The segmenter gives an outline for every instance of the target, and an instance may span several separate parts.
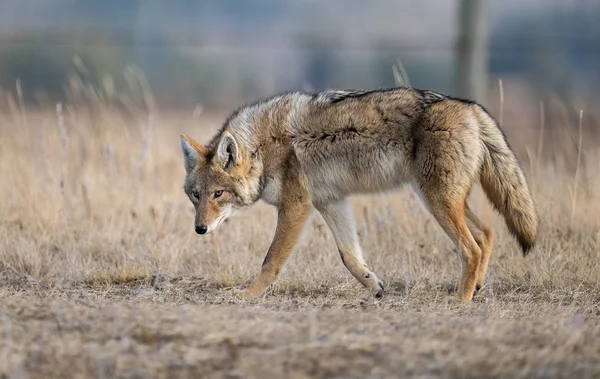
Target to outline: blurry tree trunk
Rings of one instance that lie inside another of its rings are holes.
[[[461,0],[459,16],[458,51],[458,87],[460,96],[480,102],[484,102],[487,88],[487,65],[488,53],[486,0]]]

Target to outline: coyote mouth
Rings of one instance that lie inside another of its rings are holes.
[[[211,224],[208,229],[206,233],[207,234],[208,234],[217,229],[221,224],[221,223],[227,219],[229,215],[228,216],[227,212],[225,212],[219,216],[216,220],[216,221]]]

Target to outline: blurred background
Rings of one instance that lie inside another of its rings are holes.
[[[320,90],[328,87],[349,88],[390,87],[400,82],[479,100],[497,117],[501,107],[503,125],[508,131],[520,129],[526,140],[538,138],[541,113],[548,131],[543,138],[576,138],[552,132],[577,123],[579,111],[587,108],[584,129],[586,138],[597,137],[598,116],[593,111],[599,99],[600,71],[600,0],[375,0],[371,1],[347,0],[314,1],[306,0],[249,2],[240,0],[197,1],[107,0],[0,0],[0,107],[13,107],[20,102],[29,107],[55,106],[58,101],[79,104],[92,101],[122,105],[147,101],[151,93],[152,104],[164,109],[201,109],[222,114],[246,102],[287,90]]]
[[[340,376],[370,375],[481,377],[599,377],[600,253],[600,89],[600,0],[162,0],[0,0],[0,377],[180,377],[200,366],[205,377],[219,370],[237,378],[246,366],[258,377],[278,377],[267,372],[304,373],[295,377],[327,377],[341,367]],[[314,218],[273,294],[240,306],[231,289],[244,288],[258,273],[277,226],[277,211],[260,203],[204,238],[194,233],[194,209],[182,189],[185,175],[179,140],[181,132],[205,144],[234,108],[283,91],[388,87],[406,84],[480,101],[500,123],[527,176],[541,217],[538,247],[526,260],[477,185],[469,197],[469,207],[495,231],[494,248],[485,284],[472,307],[458,307],[450,298],[462,266],[449,240],[410,188],[384,196],[355,196],[352,205],[367,262],[384,281],[390,294],[374,304],[342,264],[332,237],[320,216]],[[2,375],[7,362],[13,370]]]
[[[474,28],[485,35],[485,43],[476,47],[486,49],[486,82],[493,86],[497,77],[518,81],[541,95],[569,96],[574,93],[593,93],[600,83],[600,2],[595,0],[430,0],[421,2],[408,0],[331,0],[326,2],[305,0],[248,2],[240,0],[197,1],[105,0],[1,0],[0,5],[0,83],[4,91],[11,92],[19,78],[26,101],[36,105],[65,98],[65,86],[75,77],[83,75],[96,86],[114,86],[116,90],[127,90],[126,69],[135,67],[144,73],[157,101],[164,104],[185,105],[197,103],[225,105],[286,90],[302,89],[382,87],[395,85],[391,67],[400,60],[413,85],[454,93],[460,89],[458,81],[461,32],[470,27],[461,17],[461,7],[472,7],[471,18],[483,18],[483,29]]]

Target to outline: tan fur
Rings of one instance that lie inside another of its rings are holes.
[[[239,109],[228,118],[222,129],[205,148],[186,136],[181,139],[186,175],[185,190],[196,209],[196,224],[210,225],[210,233],[234,210],[247,207],[261,199],[279,208],[277,230],[258,277],[243,293],[244,297],[258,295],[275,282],[292,251],[313,208],[320,212],[332,232],[344,265],[357,280],[379,297],[383,291],[383,284],[365,263],[347,198],[354,194],[394,190],[405,184],[411,185],[459,250],[463,267],[458,297],[468,302],[483,283],[493,243],[493,233],[468,207],[465,200],[474,183],[481,179],[482,187],[526,252],[533,245],[537,231],[537,213],[523,174],[515,157],[496,123],[480,105],[430,91],[402,87],[386,90],[362,91],[326,91],[314,94],[300,93],[283,94]],[[225,190],[222,197],[214,198],[217,190]]]
[[[476,290],[480,290],[483,285],[486,272],[493,245],[494,235],[493,230],[483,223],[470,209],[465,202],[465,214],[467,218],[474,226],[468,226],[470,231],[481,250],[482,255],[477,278]]]

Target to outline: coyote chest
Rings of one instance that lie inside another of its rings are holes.
[[[261,196],[262,199],[269,204],[273,205],[277,205],[279,202],[281,194],[281,180],[279,175],[273,174],[275,175],[269,175],[265,180]]]

